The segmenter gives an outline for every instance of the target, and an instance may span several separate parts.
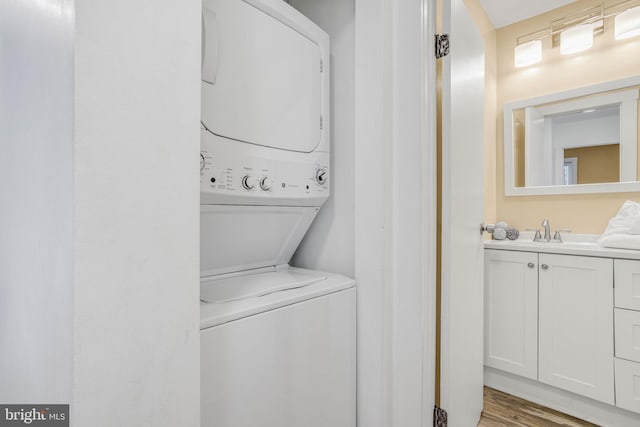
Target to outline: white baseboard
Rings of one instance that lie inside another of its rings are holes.
[[[484,385],[504,392],[559,411],[604,427],[640,427],[640,415],[591,399],[525,378],[488,367],[484,367]]]

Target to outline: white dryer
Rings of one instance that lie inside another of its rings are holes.
[[[356,387],[355,283],[352,279],[339,275],[288,267],[289,261],[330,192],[329,87],[329,38],[322,30],[282,0],[203,0],[203,46],[201,147],[201,385],[202,427],[355,427]]]

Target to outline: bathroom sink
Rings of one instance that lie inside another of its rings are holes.
[[[575,241],[551,242],[541,241],[535,242],[531,242],[533,245],[537,245],[541,247],[558,246],[568,248],[572,248],[572,247],[576,248],[587,249],[592,248],[594,249],[600,246],[594,241]]]
[[[513,245],[525,248],[530,248],[538,250],[543,250],[556,249],[560,250],[575,249],[587,250],[592,249],[598,249],[599,245],[594,241],[572,241],[556,242],[536,241],[519,239],[510,243]]]
[[[598,245],[597,240],[600,236],[598,235],[575,234],[563,236],[564,242],[550,241],[551,242],[542,241],[533,241],[533,233],[522,232],[519,239],[514,241],[506,240],[499,241],[493,240],[485,242],[485,247],[490,248],[513,250],[558,253],[574,254],[598,256],[602,252],[608,250]]]
[[[578,235],[574,234],[567,237],[566,241],[561,243],[541,241],[534,242],[532,233],[530,237],[526,232],[520,234],[520,238],[514,241],[508,240],[486,240],[483,246],[487,249],[494,249],[516,251],[561,254],[598,257],[634,259],[640,260],[640,250],[623,249],[604,247],[600,246],[597,242],[599,235]]]

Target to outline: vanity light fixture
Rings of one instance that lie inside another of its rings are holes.
[[[541,62],[542,54],[542,40],[533,40],[526,43],[521,44],[515,47],[514,54],[514,59],[515,67],[524,67],[536,64]]]
[[[575,26],[561,32],[560,37],[560,53],[563,55],[571,54],[587,50],[593,46],[593,25],[589,23],[590,24],[583,24]]]
[[[601,34],[605,31],[605,20],[613,18],[614,24],[614,36],[616,40],[620,40],[640,35],[640,0],[602,0],[599,4],[575,11],[551,21],[548,25],[517,38],[514,53],[514,64],[516,68],[524,67],[541,62],[542,56],[542,40],[550,38],[552,48],[559,46],[561,55],[567,55],[583,51],[593,47],[593,36]]]
[[[629,38],[640,35],[640,6],[628,9],[621,13],[615,16],[615,39],[620,40]]]

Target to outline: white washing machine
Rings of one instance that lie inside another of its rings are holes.
[[[355,427],[355,357],[356,353],[355,328],[355,291],[353,280],[340,276],[293,268],[280,271],[261,271],[223,279],[203,279],[201,295],[201,363],[202,427]]]
[[[329,38],[321,29],[281,0],[203,0],[203,39],[201,157],[201,423],[202,427],[355,427],[356,379],[355,282],[345,276],[288,267],[289,261],[330,192],[329,135]]]

